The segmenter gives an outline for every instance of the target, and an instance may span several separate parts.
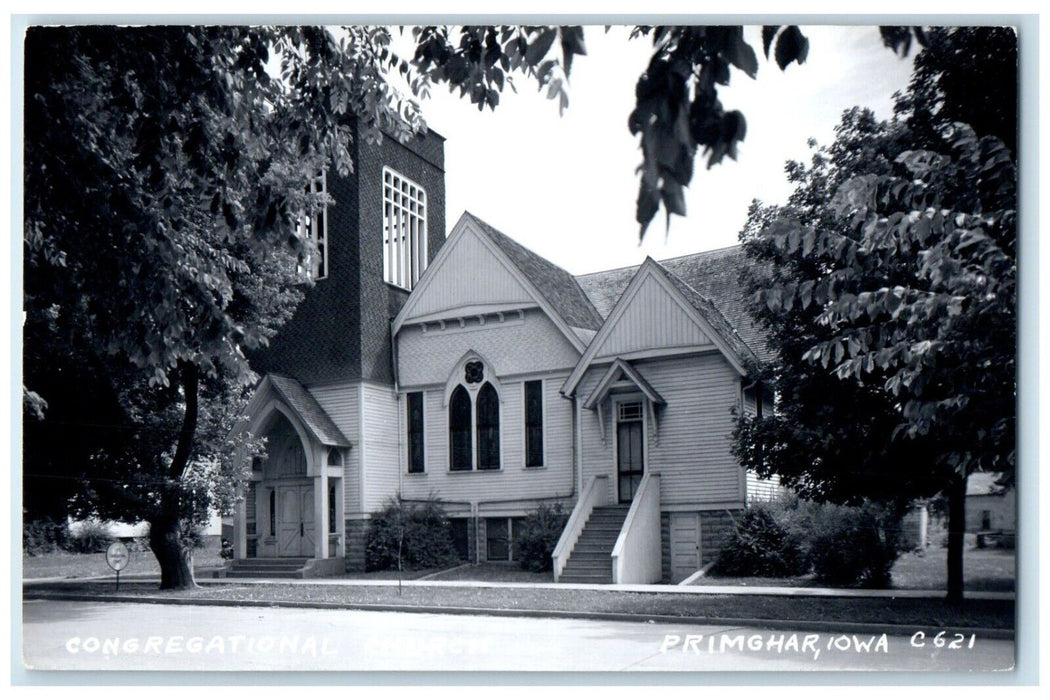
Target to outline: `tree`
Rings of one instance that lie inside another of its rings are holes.
[[[952,65],[940,64],[936,91],[914,80],[908,94],[898,99],[899,120],[879,124],[863,111],[848,112],[832,146],[817,153],[809,169],[792,163],[788,175],[800,185],[785,208],[755,208],[744,236],[749,254],[764,264],[754,282],[779,362],[768,371],[785,407],[783,415],[739,421],[735,449],[747,465],[765,474],[777,472],[807,495],[838,501],[861,497],[922,496],[945,490],[950,500],[948,598],[961,601],[965,479],[974,470],[1000,471],[1011,479],[1015,464],[1016,172],[1011,152],[997,136],[978,137],[968,125],[931,120],[931,115],[964,115],[969,96],[953,92]],[[921,76],[963,44],[985,44],[984,30],[944,30],[927,37],[938,49],[916,72]],[[1016,66],[1007,53],[997,64],[1006,75]]]
[[[94,476],[81,494],[94,497],[84,507],[104,515],[145,518],[150,524],[150,545],[162,568],[161,588],[193,586],[186,535],[211,502],[205,483],[229,483],[234,467],[220,442],[253,379],[244,351],[264,345],[302,297],[299,258],[311,245],[298,233],[298,217],[323,203],[307,187],[311,177],[329,162],[345,174],[351,166],[348,148],[355,118],[366,135],[403,137],[420,126],[418,110],[388,87],[383,76],[395,59],[382,55],[390,36],[380,28],[347,28],[341,38],[323,28],[155,27],[128,28],[32,28],[26,34],[25,193],[24,239],[27,379],[41,382],[56,364],[75,380],[88,376],[107,428],[80,445],[78,469]],[[64,433],[54,419],[42,430],[27,429],[26,471],[32,474]],[[57,408],[81,387],[52,383],[36,402],[27,391],[27,423],[46,401]],[[271,75],[270,58],[280,59],[280,76]]]

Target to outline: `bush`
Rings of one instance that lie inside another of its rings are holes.
[[[366,545],[366,571],[398,569],[399,542],[401,570],[416,570],[448,566],[458,561],[453,544],[449,522],[439,501],[433,499],[422,503],[406,503],[392,498],[383,510],[373,515],[368,527]]]
[[[38,556],[64,549],[68,546],[68,532],[65,524],[48,518],[41,520],[36,520],[23,523],[23,552],[30,556]]]
[[[713,569],[713,573],[729,576],[751,576],[774,577],[795,576],[807,573],[808,567],[803,546],[798,537],[780,524],[769,506],[755,506],[746,511],[733,539],[723,548]]]
[[[553,570],[552,554],[563,531],[568,518],[560,504],[550,504],[544,503],[535,511],[526,516],[516,528],[514,543],[521,568],[537,573]]]
[[[856,585],[881,588],[888,587],[891,581],[891,570],[900,552],[899,521],[889,509],[870,503],[860,507],[822,505],[820,516],[814,520],[809,549],[809,557],[816,579],[834,585]]]
[[[109,528],[105,523],[93,520],[86,520],[77,524],[76,528],[71,528],[68,537],[68,550],[75,553],[87,554],[104,552],[112,540]]]

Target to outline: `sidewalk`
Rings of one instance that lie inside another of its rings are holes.
[[[845,589],[807,587],[678,585],[660,584],[605,584],[478,582],[465,581],[407,580],[400,583],[403,588],[484,588],[503,589],[607,591],[660,594],[809,597],[943,599],[947,594],[942,590]],[[198,578],[197,583],[202,586],[277,585],[303,586],[398,587],[398,580],[330,578],[307,579],[225,578]],[[72,579],[31,579],[23,581],[23,585],[93,582],[114,580],[113,575]],[[1015,600],[1015,592],[967,592],[963,595],[966,600],[1007,601]],[[121,576],[121,582],[142,582],[159,581],[159,576],[148,574]]]

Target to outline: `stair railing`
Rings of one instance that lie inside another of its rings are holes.
[[[552,554],[554,577],[556,583],[559,579],[582,531],[594,508],[606,505],[609,496],[608,475],[596,475],[588,482],[571,514]]]
[[[649,472],[645,474],[635,495],[612,552],[613,584],[646,584],[658,582],[662,578],[660,503],[660,477],[658,473]]]

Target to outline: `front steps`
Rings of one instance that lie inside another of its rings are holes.
[[[564,583],[612,583],[612,565],[611,554],[629,510],[630,505],[594,507],[558,580]]]
[[[225,571],[225,578],[295,579],[306,578],[305,571],[312,560],[308,558],[250,558],[233,560],[230,565]]]

